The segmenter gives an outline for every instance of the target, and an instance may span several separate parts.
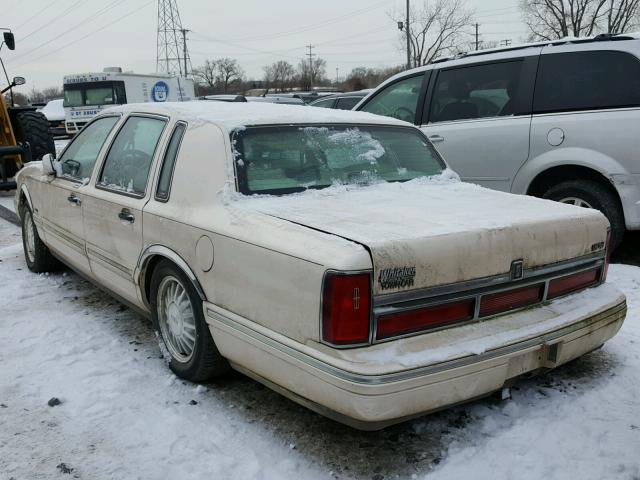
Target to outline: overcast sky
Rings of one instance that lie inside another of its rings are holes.
[[[398,48],[398,29],[388,15],[395,10],[403,11],[405,0],[325,0],[317,1],[281,0],[178,0],[183,27],[191,30],[188,43],[193,66],[198,66],[207,58],[232,57],[238,60],[250,78],[261,79],[263,75],[262,67],[280,59],[296,64],[309,51],[304,47],[309,44],[317,45],[313,52],[328,61],[327,73],[335,79],[336,69],[341,77],[357,66],[383,67],[401,64],[406,57]],[[4,47],[1,52],[10,76],[21,75],[27,78],[26,90],[60,85],[65,74],[100,71],[107,66],[117,66],[140,73],[155,72],[156,66],[157,0],[0,0],[2,15],[0,27],[12,28],[16,37],[16,51],[10,52]],[[467,0],[468,7],[475,11],[482,39],[487,41],[509,39],[516,42],[524,39],[525,31],[518,9],[518,0]],[[468,25],[469,41],[473,40],[474,25]]]

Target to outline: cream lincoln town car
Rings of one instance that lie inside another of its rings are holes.
[[[80,132],[55,161],[50,155],[19,172],[16,205],[22,220],[25,258],[32,272],[48,272],[59,260],[152,319],[174,373],[191,381],[205,381],[232,367],[311,409],[358,428],[374,429],[503,389],[521,376],[546,371],[600,347],[620,329],[626,313],[625,297],[606,281],[608,222],[600,212],[486,189],[459,181],[419,129],[400,121],[364,113],[261,104],[193,104],[129,105],[105,111]]]

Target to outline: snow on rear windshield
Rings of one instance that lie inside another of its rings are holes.
[[[437,153],[419,132],[409,128],[385,126],[354,126],[333,125],[329,126],[305,126],[252,127],[234,133],[233,141],[240,191],[246,194],[262,193],[269,194],[283,194],[296,192],[309,188],[324,188],[337,183],[342,184],[405,181],[420,177],[440,174],[444,166]]]

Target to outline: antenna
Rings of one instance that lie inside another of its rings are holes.
[[[186,33],[190,31],[182,27],[181,21],[176,0],[158,0],[157,54],[156,71],[171,74],[185,76],[188,74],[188,68],[190,61],[186,41],[187,40]]]

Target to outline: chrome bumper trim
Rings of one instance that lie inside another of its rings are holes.
[[[209,308],[205,309],[207,316],[227,326],[291,357],[313,368],[342,380],[354,383],[368,385],[380,385],[403,381],[434,374],[448,370],[463,367],[510,354],[533,347],[549,344],[562,337],[602,321],[607,321],[607,324],[615,322],[626,315],[626,300],[599,313],[570,325],[535,337],[530,339],[488,351],[478,355],[472,355],[453,360],[414,369],[382,375],[365,375],[353,373],[336,367],[275,340]]]

